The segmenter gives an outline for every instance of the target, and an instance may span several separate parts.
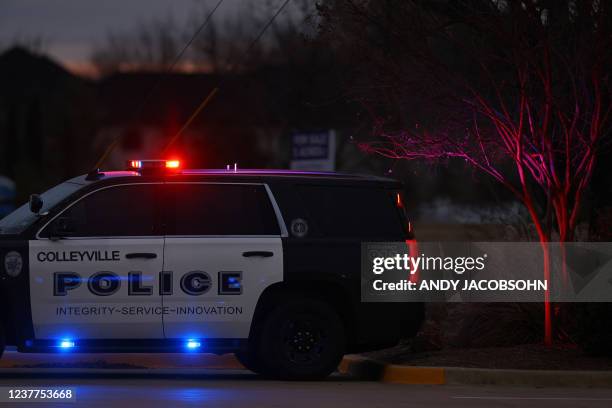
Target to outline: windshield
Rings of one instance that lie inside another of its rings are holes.
[[[2,219],[0,219],[0,235],[19,234],[29,227],[37,219],[37,215],[31,212],[29,208],[29,203],[26,203]],[[71,194],[84,186],[84,177],[80,176],[60,184],[48,190],[41,195],[43,202],[43,206],[40,212],[43,213],[51,209]]]

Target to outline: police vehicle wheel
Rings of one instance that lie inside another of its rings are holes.
[[[312,299],[295,299],[282,304],[272,311],[263,325],[259,344],[260,354],[266,374],[272,377],[293,380],[311,380],[324,378],[335,371],[344,353],[345,345],[345,333],[343,323],[334,309],[324,302]]]

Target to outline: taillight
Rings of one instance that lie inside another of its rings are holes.
[[[406,209],[404,196],[402,192],[398,190],[395,194],[394,200],[402,221],[407,237],[413,238],[413,230],[411,221],[409,221]]]
[[[398,208],[404,208],[404,205],[402,196],[400,192],[397,192],[396,195],[396,204]]]

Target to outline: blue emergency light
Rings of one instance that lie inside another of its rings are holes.
[[[74,348],[75,344],[75,343],[73,340],[69,339],[61,339],[58,345],[60,349],[66,350]]]
[[[186,342],[185,347],[189,350],[193,350],[198,349],[201,347],[201,343],[199,340],[193,339],[188,339]]]

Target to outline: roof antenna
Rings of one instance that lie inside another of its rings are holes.
[[[98,180],[103,177],[104,177],[104,173],[101,172],[100,168],[97,168],[97,167],[88,172],[88,173],[85,179],[87,181],[93,181]]]

